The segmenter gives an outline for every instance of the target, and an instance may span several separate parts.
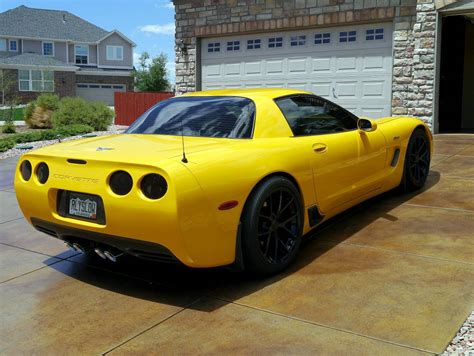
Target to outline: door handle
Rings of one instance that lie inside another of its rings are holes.
[[[323,153],[327,151],[327,145],[320,143],[316,143],[315,145],[314,143],[312,147],[314,152],[319,153]]]

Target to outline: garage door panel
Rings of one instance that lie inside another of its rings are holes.
[[[232,36],[220,38],[202,39],[202,89],[246,87],[284,87],[307,90],[340,104],[358,115],[375,116],[389,116],[391,112],[392,44],[392,25],[388,23],[323,28],[277,33],[265,33],[246,36]],[[383,40],[367,40],[366,31],[375,28],[383,28]],[[356,41],[340,42],[341,32],[356,31]],[[305,45],[290,46],[290,36],[306,35]],[[315,33],[330,33],[329,43],[315,43]],[[227,52],[226,41],[240,40],[240,50]],[[269,48],[269,38],[282,37],[282,47]],[[219,53],[207,52],[207,43],[221,42]],[[261,47],[256,50],[247,47],[247,39],[260,39]]]
[[[319,74],[326,73],[331,73],[331,58],[313,58],[312,61],[312,72],[315,73]]]
[[[115,84],[108,84],[86,83],[81,83],[76,85],[76,96],[81,97],[88,101],[96,101],[105,103],[107,105],[114,106],[114,92],[125,92],[126,90],[125,85]]]

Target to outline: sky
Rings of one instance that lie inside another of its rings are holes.
[[[167,68],[170,81],[174,83],[175,79],[174,62],[174,35],[175,31],[174,18],[174,8],[172,2],[167,0],[54,0],[0,0],[0,13],[21,5],[33,8],[64,10],[72,13],[108,31],[117,29],[137,44],[134,50],[134,60],[135,64],[141,52],[147,51],[152,57],[162,52],[166,54],[168,58]]]

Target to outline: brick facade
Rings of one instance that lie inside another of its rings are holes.
[[[65,71],[54,71],[54,93],[61,97],[76,95],[76,83],[96,83],[119,84],[125,84],[127,91],[133,91],[133,78],[125,76],[113,76],[91,75],[79,75],[75,72]],[[5,98],[6,102],[14,97],[19,104],[26,104],[45,92],[19,91],[18,76],[18,69],[3,69],[5,78],[8,78],[9,81],[13,83],[6,94]]]
[[[14,69],[3,69],[8,80],[13,83],[10,87],[6,96],[6,100],[10,100],[13,98],[18,101],[19,104],[25,104],[35,99],[45,92],[23,91],[19,91],[18,76],[18,70]],[[75,91],[76,83],[75,78],[76,76],[74,72],[54,71],[54,93],[61,97],[68,96],[75,96]]]
[[[434,58],[436,15],[434,0],[209,0],[174,0],[176,12],[176,92],[182,93],[199,89],[199,39],[205,37],[232,35],[250,33],[290,30],[362,23],[390,21],[394,22],[393,49],[394,62],[392,86],[392,115],[411,115],[419,117],[431,125],[433,113],[434,81],[435,72]]]

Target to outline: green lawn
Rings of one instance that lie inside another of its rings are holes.
[[[24,108],[14,108],[13,111],[14,120],[17,121],[24,120],[23,114],[24,112]],[[11,109],[0,109],[0,121],[3,121],[6,114],[7,116],[8,112]]]

